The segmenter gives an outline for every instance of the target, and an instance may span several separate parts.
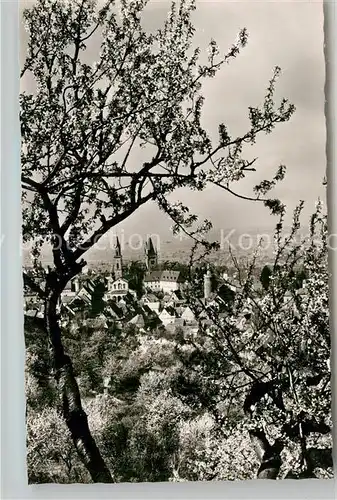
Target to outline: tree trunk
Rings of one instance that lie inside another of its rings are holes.
[[[59,391],[62,398],[62,412],[68,428],[70,432],[76,449],[81,460],[95,483],[112,483],[113,479],[109,470],[106,465],[92,436],[88,425],[87,416],[82,407],[80,394],[77,382],[74,375],[72,363],[70,357],[65,354],[62,342],[61,333],[57,311],[57,303],[60,296],[60,290],[53,289],[48,293],[45,304],[45,326],[51,343],[55,373],[55,377],[57,382]]]
[[[282,441],[276,440],[274,444],[270,445],[263,430],[250,430],[250,435],[252,443],[257,455],[261,462],[257,475],[257,479],[269,479],[276,480],[280,470],[282,464],[281,453],[283,446]]]

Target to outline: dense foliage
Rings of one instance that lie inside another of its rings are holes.
[[[225,429],[232,424],[249,430],[253,441],[257,440],[266,459],[274,458],[273,469],[277,477],[284,467],[282,456],[290,453],[293,468],[300,474],[312,478],[317,467],[332,467],[331,448],[331,429],[330,345],[328,284],[329,280],[327,257],[327,224],[321,203],[319,203],[311,220],[309,236],[303,240],[299,233],[302,204],[296,209],[290,235],[285,236],[283,231],[284,207],[281,212],[275,235],[273,266],[261,275],[262,289],[256,289],[256,282],[253,278],[254,260],[247,269],[240,269],[233,255],[242,286],[225,314],[221,314],[217,304],[206,308],[202,302],[194,301],[194,307],[205,312],[211,323],[210,327],[202,328],[203,336],[208,339],[207,345],[196,346],[200,358],[195,373],[199,381],[203,376],[207,382],[207,389],[201,392],[203,403],[210,407]],[[237,411],[240,407],[239,423],[237,417],[231,424],[231,410]],[[260,472],[265,471],[262,463]],[[225,403],[225,416],[222,410]],[[320,465],[320,452],[323,458]],[[191,292],[192,299],[197,296]]]

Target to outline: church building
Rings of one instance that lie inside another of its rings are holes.
[[[183,281],[181,277],[181,273],[179,271],[171,270],[158,270],[158,253],[154,246],[151,238],[149,238],[145,246],[145,262],[147,270],[144,279],[144,284],[145,290],[155,292],[171,293],[180,289],[182,285]]]
[[[136,297],[136,292],[129,288],[129,284],[127,280],[123,278],[123,264],[122,253],[120,243],[118,237],[117,237],[113,259],[112,272],[112,276],[108,278],[107,283],[107,291],[105,295],[105,300],[115,300],[118,302],[124,297],[129,294],[130,294]]]

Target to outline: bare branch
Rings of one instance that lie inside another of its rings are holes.
[[[136,203],[130,206],[121,213],[108,220],[103,224],[101,225],[99,229],[94,232],[86,241],[81,244],[73,251],[72,255],[75,261],[77,260],[99,240],[105,234],[113,227],[121,222],[130,216],[136,210],[142,205],[148,201],[155,198],[156,194],[153,192],[151,192]]]

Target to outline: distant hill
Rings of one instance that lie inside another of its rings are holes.
[[[249,257],[256,248],[262,237],[261,248],[261,253],[266,259],[270,259],[272,255],[273,230],[269,229],[220,229],[213,228],[210,232],[207,239],[210,241],[219,241],[221,249],[213,259],[220,261],[227,261],[229,253],[229,246],[236,257]],[[158,250],[160,260],[187,261],[190,255],[193,241],[185,235],[173,236],[171,231],[163,231],[162,234],[152,234],[153,243]],[[85,258],[89,264],[105,263],[107,264],[112,262],[114,253],[115,236],[111,233],[101,239],[98,244],[85,254]],[[125,260],[142,260],[144,257],[144,244],[148,235],[141,236],[134,234],[128,234],[120,232],[118,235],[120,240],[123,256]],[[42,253],[42,261],[44,265],[52,264],[52,256],[49,247],[44,247]],[[29,250],[27,248],[23,250],[23,264],[27,266],[31,263]],[[304,238],[307,233],[307,229],[303,228],[299,233],[300,237]],[[284,234],[289,233],[289,229],[285,229]]]

